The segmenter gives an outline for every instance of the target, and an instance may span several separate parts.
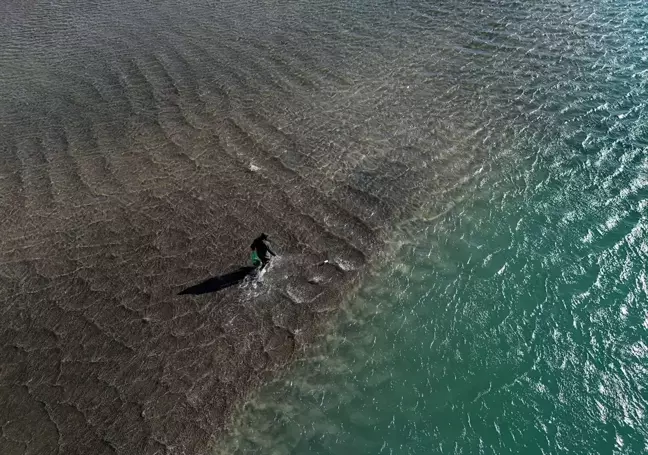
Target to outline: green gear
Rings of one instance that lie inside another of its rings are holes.
[[[258,267],[262,264],[262,262],[257,253],[255,250],[253,250],[250,256],[253,266]]]

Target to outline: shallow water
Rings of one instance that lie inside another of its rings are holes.
[[[619,179],[593,192],[575,191],[589,186],[579,163],[568,173],[574,180],[549,180],[558,169],[565,173],[570,164],[551,162],[512,175],[487,178],[450,212],[433,222],[417,222],[411,227],[393,262],[379,271],[348,306],[338,328],[283,377],[263,388],[241,412],[223,452],[288,454],[381,453],[642,453],[647,448],[645,341],[648,325],[646,260],[648,256],[646,202],[648,185],[645,155]]]
[[[232,423],[232,434],[217,448],[216,453],[311,454],[473,454],[642,453],[648,451],[646,343],[648,324],[648,154],[646,74],[645,20],[648,9],[640,3],[585,2],[566,4],[517,2],[517,19],[485,32],[485,22],[465,24],[471,35],[488,34],[478,53],[506,64],[513,84],[529,79],[525,85],[507,87],[529,103],[517,105],[520,117],[534,122],[513,124],[510,136],[496,145],[482,140],[487,162],[453,191],[438,196],[435,210],[425,211],[399,229],[394,241],[395,256],[372,275],[357,296],[349,301],[331,334],[321,339],[294,367],[253,395]],[[514,6],[481,3],[479,17],[500,18]],[[501,80],[493,80],[490,89],[505,97]],[[506,37],[525,44],[523,49],[505,45]],[[475,79],[475,83],[489,79],[489,66]],[[538,64],[531,77],[526,71]]]
[[[479,184],[467,189],[451,210],[433,221],[419,219],[401,232],[399,249],[393,260],[374,275],[340,317],[339,326],[281,378],[264,387],[237,416],[232,434],[217,453],[318,454],[365,453],[421,454],[428,453],[642,453],[648,449],[646,343],[648,328],[648,277],[645,265],[648,258],[648,157],[638,147],[628,146],[613,154],[600,149],[587,157],[573,153],[563,144],[535,146],[528,159],[479,179]]]
[[[280,452],[335,451],[401,451],[546,451],[589,444],[636,451],[643,439],[641,386],[644,324],[646,175],[646,7],[633,1],[551,2],[416,1],[263,3],[161,0],[134,5],[121,1],[10,2],[0,5],[0,228],[1,330],[0,412],[2,453],[53,451],[92,453],[195,453],[222,427],[231,407],[262,379],[262,372],[281,370],[296,348],[308,358],[287,374],[299,388],[274,383],[252,402],[268,404],[237,445],[251,439]],[[296,282],[268,279],[277,295],[249,299],[240,291],[193,299],[175,298],[176,291],[241,264],[250,238],[270,229],[287,261],[285,270],[300,277]],[[309,298],[325,287],[335,293],[351,286],[365,264],[377,258],[386,238],[404,245],[348,307],[349,317],[313,351],[303,351],[318,320],[336,307],[332,298],[309,307]],[[310,287],[310,267],[325,256],[344,266]]]

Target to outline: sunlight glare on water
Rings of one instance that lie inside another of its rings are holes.
[[[648,142],[646,96],[646,7],[641,2],[534,3],[529,13],[537,22],[508,22],[506,27],[474,31],[485,23],[465,25],[474,34],[474,44],[459,51],[488,55],[513,73],[510,83],[528,81],[517,87],[490,78],[488,66],[474,71],[476,90],[510,99],[520,100],[518,116],[506,141],[496,146],[487,138],[480,143],[489,158],[485,165],[460,187],[430,202],[430,210],[401,228],[396,255],[374,274],[340,315],[337,327],[287,373],[254,395],[234,420],[232,434],[219,449],[239,453],[306,454],[522,454],[595,453],[634,454],[648,452],[646,341],[648,330]],[[494,18],[507,7],[492,3],[480,6],[483,17]],[[506,36],[519,44],[509,47]]]
[[[221,438],[232,407],[248,396],[249,404],[233,419],[231,436],[215,449],[228,454],[463,454],[648,453],[646,420],[648,143],[648,6],[641,0],[356,0],[352,1],[74,0],[10,0],[0,3],[0,317],[0,453],[201,454],[212,437]],[[248,258],[251,237],[270,231],[283,257],[262,287],[238,288],[201,296],[177,295],[184,288],[236,268]],[[337,314],[338,302],[370,266],[373,274]],[[334,313],[338,320],[310,349],[310,338]],[[326,274],[310,273],[325,256],[335,261]],[[281,376],[254,393],[261,380]],[[383,257],[385,241],[393,246],[391,256]]]
[[[235,421],[233,435],[225,443],[226,451],[238,448],[238,453],[315,454],[365,453],[423,454],[428,453],[641,453],[646,450],[648,431],[645,421],[647,302],[648,219],[645,208],[648,195],[647,156],[630,152],[616,158],[634,161],[621,178],[609,180],[609,185],[592,185],[581,161],[555,157],[569,151],[565,146],[521,171],[522,161],[468,189],[452,211],[432,222],[418,219],[401,232],[402,245],[393,260],[374,275],[341,314],[339,326],[289,372],[254,395]]]

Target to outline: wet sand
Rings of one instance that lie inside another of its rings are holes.
[[[276,158],[231,118],[211,118],[209,131],[190,125],[180,113],[165,114],[182,126],[173,130],[185,142],[179,145],[165,135],[163,122],[140,125],[124,139],[124,147],[107,154],[82,154],[74,145],[80,139],[100,141],[78,124],[63,122],[52,125],[39,137],[20,138],[5,157],[3,199],[5,213],[1,251],[2,360],[0,417],[4,425],[0,445],[2,454],[27,453],[201,453],[212,436],[222,430],[232,405],[268,375],[285,365],[311,338],[348,289],[352,287],[380,243],[381,222],[362,215],[362,209],[380,213],[380,201],[363,189],[340,188],[335,196],[324,194],[301,171],[291,169],[286,161],[306,160],[298,146]],[[187,286],[234,269],[247,261],[250,240],[263,231],[270,233],[281,256],[267,273],[263,285],[257,289],[239,286],[200,296],[175,295]],[[272,133],[285,141],[291,140],[277,129]]]
[[[358,283],[366,269],[380,255],[392,226],[439,191],[448,191],[479,161],[471,151],[458,160],[454,148],[466,136],[479,143],[480,128],[469,136],[442,109],[462,109],[472,95],[453,89],[454,77],[445,70],[411,76],[400,74],[393,58],[403,55],[397,46],[389,52],[377,45],[381,11],[367,10],[364,23],[335,8],[324,11],[242,3],[215,5],[203,0],[180,5],[170,0],[133,6],[114,0],[105,3],[5,3],[0,52],[0,214],[0,454],[200,454],[224,429],[231,409],[247,392],[291,361],[321,330],[341,300]],[[177,295],[182,289],[240,268],[248,260],[249,244],[261,231],[269,233],[281,258],[269,269],[262,286],[238,285],[203,295]],[[434,79],[435,96],[409,87],[416,80]]]
[[[69,146],[74,125],[52,127],[51,142],[62,145],[58,156],[33,139],[16,147],[19,168],[10,175],[12,215],[4,219],[1,252],[2,347],[2,453],[106,453],[198,453],[226,421],[231,405],[268,374],[286,364],[308,341],[326,315],[353,284],[380,241],[379,224],[371,225],[353,212],[355,203],[370,208],[363,192],[347,190],[347,199],[325,196],[304,177],[262,149],[231,120],[221,121],[217,134],[185,130],[191,144],[202,143],[195,156],[170,141],[148,152],[152,140],[140,129],[131,146],[107,156],[75,157]],[[234,269],[247,261],[250,240],[263,230],[270,233],[281,256],[267,273],[263,285],[254,291],[240,286],[201,296],[176,296],[184,287]]]
[[[302,94],[314,87],[283,87],[297,93],[267,115],[261,95],[234,77],[195,77],[204,62],[168,50],[113,57],[106,74],[74,75],[79,84],[53,86],[40,100],[19,100],[4,106],[0,176],[2,219],[0,245],[1,358],[0,385],[0,452],[5,455],[38,453],[83,454],[202,454],[212,438],[224,429],[230,410],[250,389],[285,365],[312,339],[379,249],[385,231],[400,209],[396,191],[386,197],[378,179],[406,180],[402,165],[362,150],[324,143],[325,129],[301,137],[291,133],[289,103],[303,111],[311,100]],[[258,289],[237,285],[221,291],[197,296],[177,295],[182,289],[247,263],[250,241],[262,231],[270,233],[281,256]]]

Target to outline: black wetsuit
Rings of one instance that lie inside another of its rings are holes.
[[[251,247],[257,254],[262,263],[261,270],[265,267],[270,260],[269,254],[273,256],[277,256],[271,249],[266,241],[268,236],[262,235],[253,240]]]

